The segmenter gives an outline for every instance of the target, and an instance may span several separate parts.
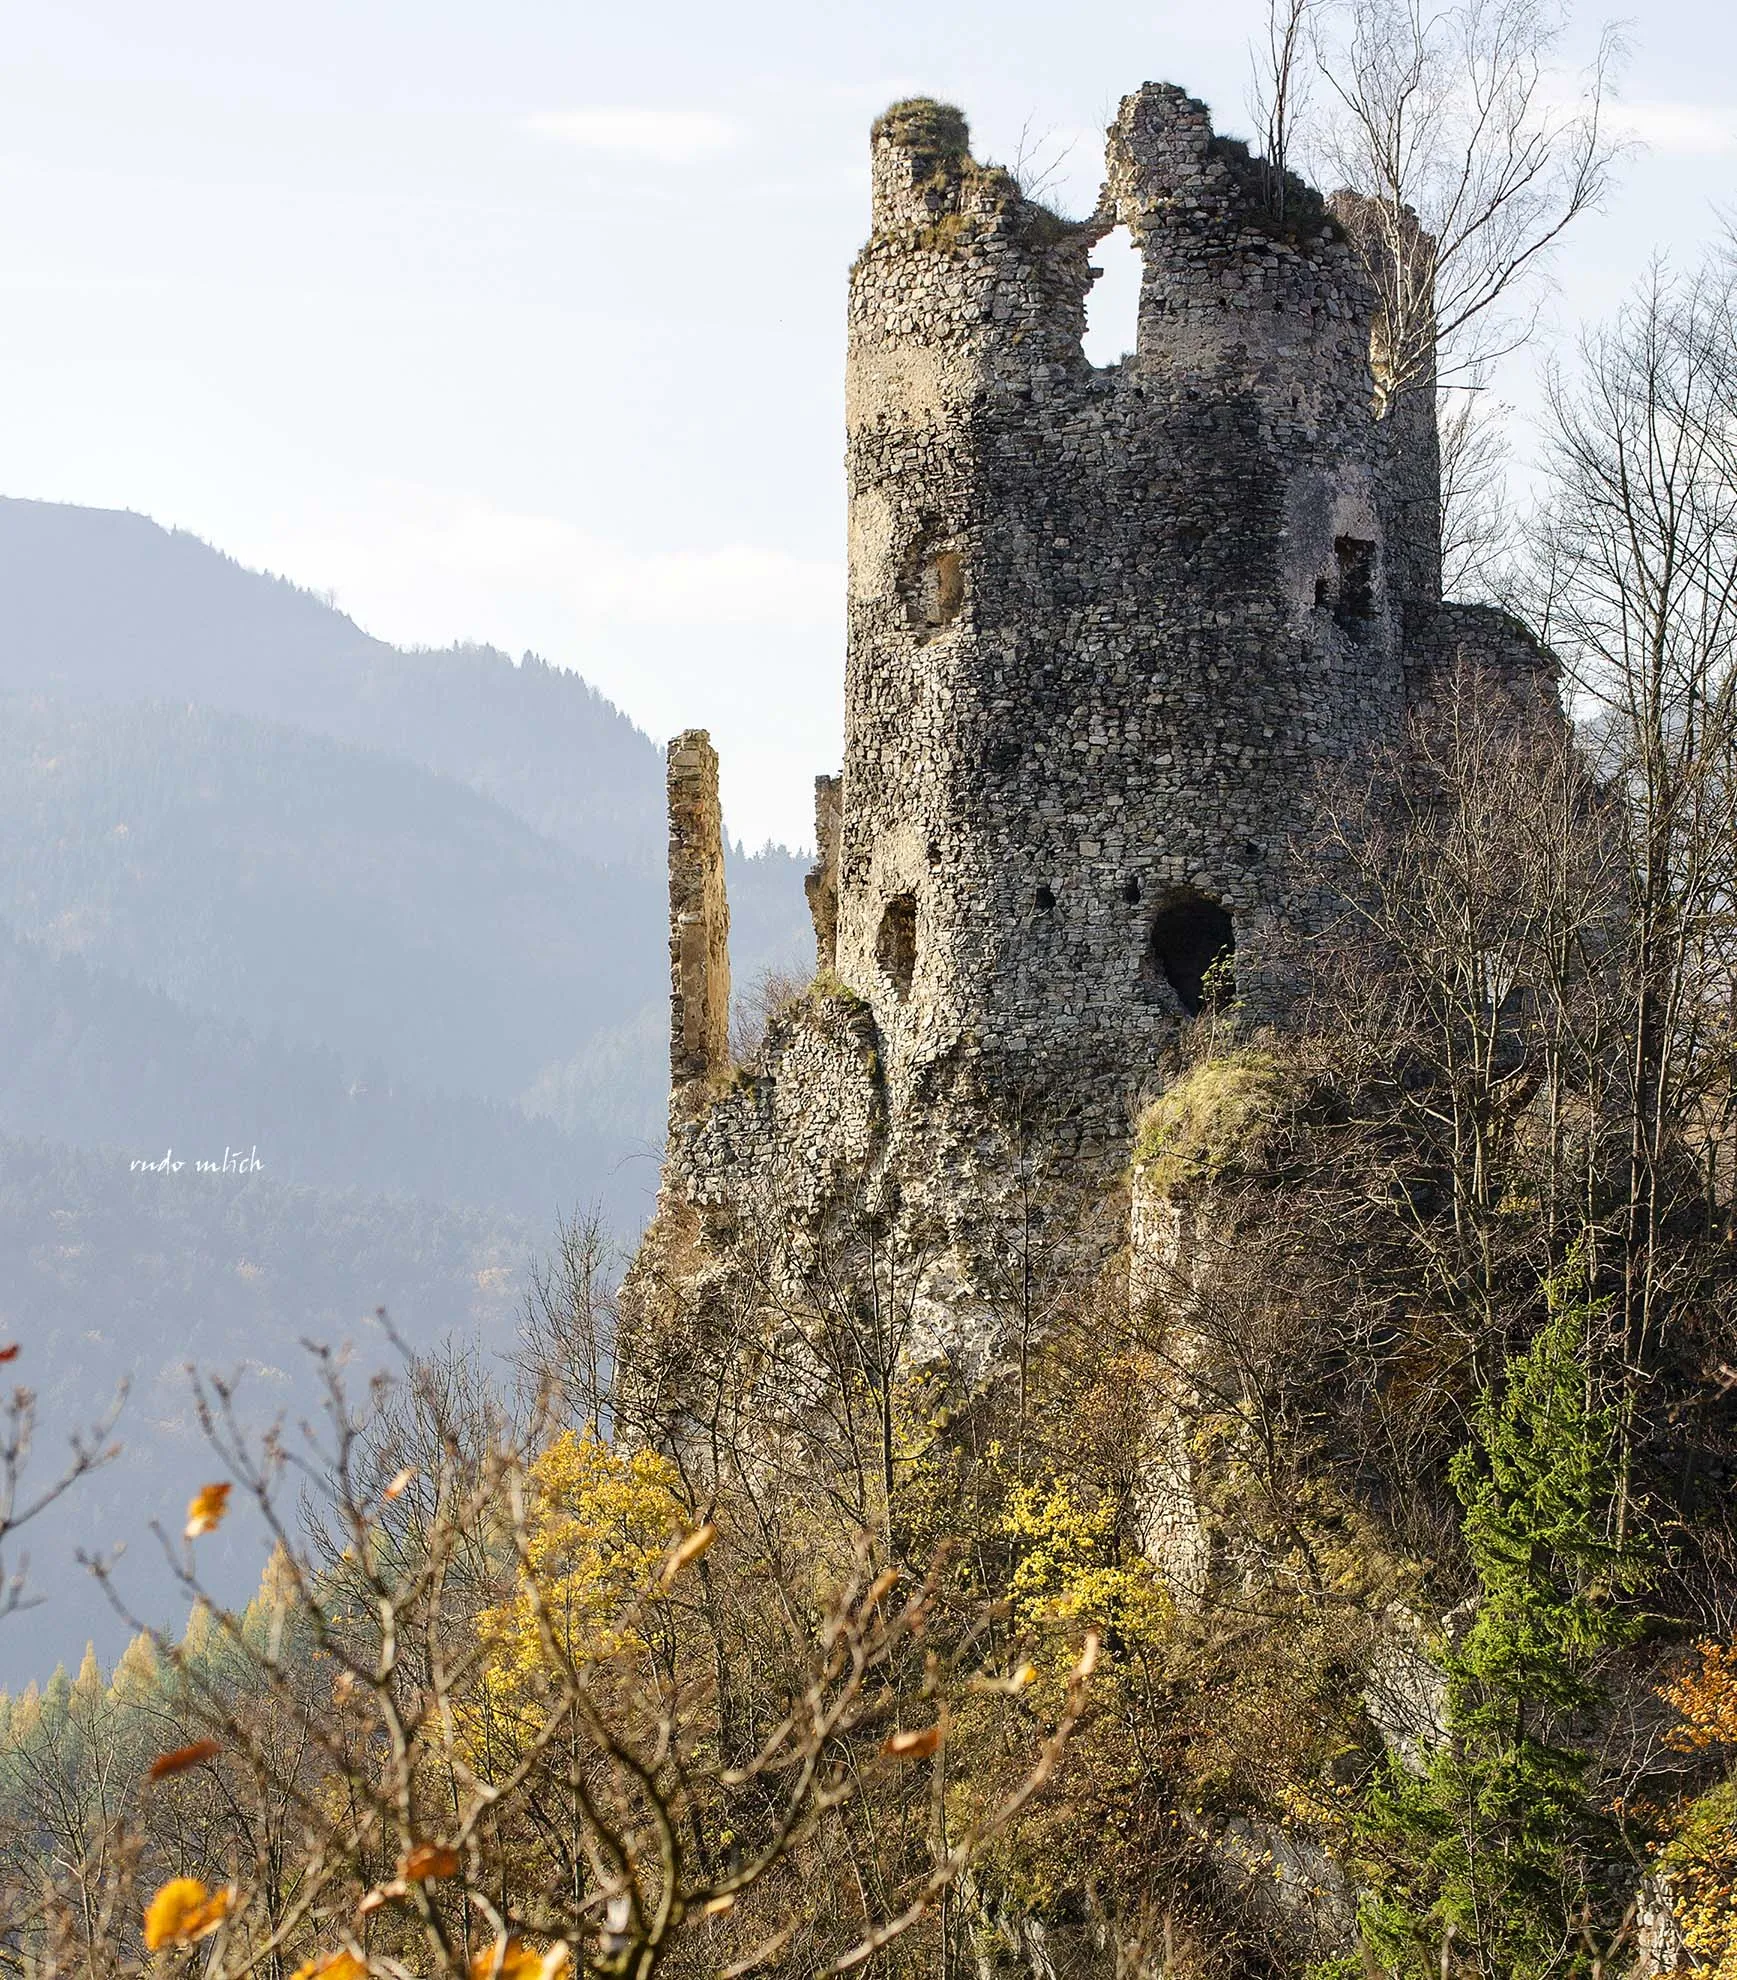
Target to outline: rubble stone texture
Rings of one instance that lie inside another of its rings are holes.
[[[847,372],[849,614],[843,778],[817,786],[818,864],[810,886],[821,972],[815,992],[775,1022],[755,1066],[722,1090],[723,906],[709,746],[690,733],[671,750],[672,1126],[663,1195],[726,1247],[745,1216],[813,1237],[832,1217],[885,1203],[921,1238],[932,1298],[956,1309],[979,1298],[992,1235],[1032,1202],[1023,1149],[1033,1133],[1082,1190],[1114,1178],[1180,1025],[1233,970],[1237,997],[1256,1018],[1283,1014],[1276,935],[1307,929],[1320,904],[1301,896],[1284,852],[1307,826],[1321,770],[1391,736],[1442,667],[1469,658],[1522,674],[1543,669],[1540,652],[1501,614],[1440,603],[1439,459],[1427,388],[1377,419],[1369,364],[1375,297],[1347,234],[1357,203],[1286,180],[1212,129],[1204,106],[1173,86],[1148,84],[1120,104],[1097,212],[1076,224],[1024,196],[1009,173],[974,161],[960,112],[923,99],[894,106],[873,127],[871,234],[851,273]],[[1124,225],[1144,260],[1136,350],[1097,368],[1081,352],[1094,243]]]

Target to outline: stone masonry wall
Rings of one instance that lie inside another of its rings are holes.
[[[867,1217],[919,1250],[933,1334],[988,1338],[994,1266],[1032,1213],[1034,1164],[1068,1185],[1045,1211],[1102,1251],[1084,1213],[1121,1174],[1138,1105],[1158,1089],[1184,1017],[1214,993],[1205,966],[1230,947],[1236,992],[1256,1019],[1283,1018],[1277,935],[1307,930],[1321,903],[1300,893],[1286,849],[1309,825],[1321,770],[1391,738],[1446,669],[1492,665],[1529,692],[1554,693],[1547,660],[1512,620],[1440,601],[1439,462],[1427,392],[1376,419],[1369,359],[1375,298],[1346,232],[1358,203],[1288,181],[1280,220],[1268,168],[1213,132],[1205,108],[1176,87],[1147,84],[1119,107],[1098,211],[1075,224],[1024,197],[1009,174],[973,160],[962,115],[926,100],[896,106],[874,126],[872,232],[852,271],[847,369],[849,604],[843,777],[816,780],[818,862],[808,883],[820,973],[813,991],[778,1018],[751,1069],[729,1068],[727,928],[715,754],[700,731],[670,746],[672,1108],[659,1228],[679,1214],[715,1262],[774,1233],[789,1265]],[[1080,346],[1094,242],[1126,224],[1144,258],[1137,349],[1117,365],[1092,367]]]
[[[668,763],[672,1093],[680,1097],[726,1070],[729,1062],[730,985],[727,905],[717,757],[704,731],[686,731],[669,744]]]
[[[1321,765],[1395,729],[1404,704],[1403,622],[1431,606],[1429,549],[1402,540],[1418,519],[1396,501],[1414,428],[1373,419],[1368,358],[1373,299],[1354,253],[1320,198],[1296,186],[1284,227],[1271,220],[1258,170],[1181,90],[1151,84],[1125,100],[1110,136],[1105,194],[1092,220],[1069,226],[970,158],[958,113],[923,104],[899,107],[875,127],[873,233],[853,272],[847,388],[851,584],[837,970],[871,1006],[885,1046],[895,1116],[940,1061],[966,1057],[990,1091],[1044,1091],[1082,1149],[1121,1146],[1133,1107],[1198,987],[1169,967],[1164,931],[1193,917],[1234,936],[1238,988],[1256,1001],[1277,991],[1261,965],[1262,938],[1292,912],[1281,859]],[[1119,365],[1094,369],[1080,351],[1092,242],[1126,223],[1145,259],[1137,351]]]

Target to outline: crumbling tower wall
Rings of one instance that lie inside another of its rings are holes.
[[[1374,300],[1355,253],[1321,198],[1292,180],[1280,220],[1265,167],[1212,132],[1205,107],[1171,86],[1149,85],[1125,100],[1109,137],[1105,194],[1091,221],[1066,224],[970,155],[959,113],[928,103],[898,106],[875,126],[873,232],[852,273],[847,381],[850,595],[836,952],[839,977],[870,1004],[884,1047],[894,1118],[961,1065],[985,1091],[1043,1091],[1084,1142],[1119,1142],[1132,1099],[1185,1014],[1214,992],[1201,974],[1222,950],[1254,1005],[1279,993],[1267,955],[1273,930],[1306,910],[1289,896],[1281,852],[1306,818],[1319,767],[1397,728],[1404,700],[1403,626],[1440,584],[1434,515],[1401,498],[1418,477],[1416,424],[1374,418],[1368,359]],[[1119,223],[1129,226],[1144,262],[1137,349],[1119,364],[1094,368],[1081,351],[1092,244]]]
[[[844,771],[816,782],[815,984],[780,1008],[748,1065],[729,1067],[727,927],[715,757],[696,731],[670,749],[672,1102],[660,1208],[641,1263],[686,1245],[691,1283],[757,1300],[780,1273],[799,1302],[807,1273],[852,1230],[921,1259],[912,1294],[934,1341],[991,1342],[996,1275],[1035,1218],[1053,1217],[1094,1258],[1116,1243],[1086,1215],[1128,1158],[1132,1114],[1163,1082],[1183,1021],[1231,987],[1255,1020],[1282,1017],[1289,983],[1280,951],[1326,908],[1287,853],[1311,825],[1322,770],[1400,736],[1405,717],[1468,657],[1526,688],[1549,678],[1537,645],[1501,614],[1440,604],[1439,464],[1428,380],[1377,418],[1370,358],[1378,304],[1351,235],[1369,216],[1349,195],[1328,201],[1213,133],[1205,108],[1176,87],[1150,84],[1124,100],[1108,137],[1104,193],[1089,220],[1066,222],[972,155],[960,112],[925,100],[897,105],[874,126],[872,232],[851,273],[847,377],[849,586]],[[1144,264],[1135,351],[1101,368],[1081,348],[1094,244],[1122,225]]]

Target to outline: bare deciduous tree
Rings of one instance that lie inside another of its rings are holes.
[[[1627,1155],[1621,1239],[1626,1333],[1637,1363],[1653,1344],[1672,1300],[1661,1237],[1689,1189],[1730,1187],[1734,1120],[1731,1069],[1737,974],[1737,280],[1728,254],[1688,278],[1657,271],[1612,325],[1585,338],[1576,375],[1554,377],[1549,396],[1548,503],[1532,603],[1539,629],[1564,660],[1602,776],[1621,794],[1627,823],[1628,903]]]
[[[1255,122],[1259,144],[1270,173],[1269,199],[1276,217],[1282,222],[1287,212],[1287,179],[1295,130],[1306,116],[1310,26],[1322,0],[1269,0],[1262,40],[1249,48],[1253,73],[1248,105]]]
[[[1506,480],[1511,452],[1507,436],[1508,408],[1492,400],[1483,389],[1449,389],[1439,394],[1438,407],[1441,484],[1442,585],[1445,597],[1470,601],[1503,602],[1513,593],[1517,528]]]
[[[9,1949],[24,1970],[134,1974],[149,1952],[198,1944],[207,1975],[309,1973],[646,1979],[661,1967],[747,1974],[791,1956],[820,1971],[849,1972],[943,1911],[953,1885],[1047,1783],[1079,1718],[1097,1651],[1093,1634],[1041,1723],[1031,1713],[1032,1666],[1006,1663],[1007,1633],[991,1607],[963,1615],[948,1593],[945,1550],[926,1577],[900,1574],[861,1535],[841,1574],[767,1586],[750,1519],[689,1509],[667,1461],[534,1421],[515,1425],[463,1358],[422,1366],[360,1406],[325,1356],[328,1433],[305,1448],[243,1431],[225,1384],[200,1385],[206,1434],[277,1543],[259,1598],[238,1614],[206,1595],[194,1538],[166,1550],[199,1621],[179,1640],[134,1622],[143,1719],[120,1679],[107,1691],[93,1661],[53,1735],[80,1755],[12,1742],[8,1757],[33,1753],[56,1804],[31,1825],[49,1904],[5,1911]],[[953,1759],[955,1721],[1001,1711],[995,1768],[969,1784]],[[153,1715],[171,1749],[151,1764],[98,1718],[150,1728]],[[300,1478],[302,1517],[292,1521],[284,1487]],[[154,1885],[142,1949],[135,1923]]]
[[[1379,317],[1372,350],[1376,411],[1384,416],[1404,394],[1482,375],[1491,360],[1522,342],[1536,313],[1523,304],[1528,284],[1565,228],[1604,197],[1616,151],[1603,115],[1610,74],[1621,52],[1617,36],[1606,30],[1590,72],[1564,105],[1555,64],[1566,34],[1566,10],[1551,0],[1337,0],[1314,17],[1316,64],[1327,86],[1327,103],[1312,134],[1314,151],[1360,200],[1344,214],[1378,296]]]

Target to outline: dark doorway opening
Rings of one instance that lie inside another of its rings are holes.
[[[913,982],[917,958],[917,903],[914,895],[907,893],[892,898],[886,905],[877,939],[876,952],[880,966],[901,999],[908,997]]]
[[[1210,1005],[1226,1001],[1235,993],[1232,972],[1235,949],[1234,927],[1229,913],[1218,903],[1193,894],[1171,902],[1155,917],[1150,938],[1150,960],[1191,1017]]]

